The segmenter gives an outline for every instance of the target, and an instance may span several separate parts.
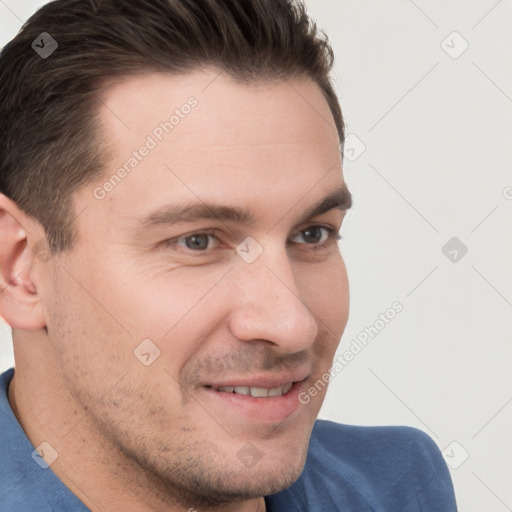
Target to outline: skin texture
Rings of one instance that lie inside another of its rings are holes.
[[[0,195],[0,231],[2,235],[2,314],[13,328],[16,373],[8,394],[12,407],[33,445],[48,441],[59,455],[51,468],[90,509],[115,511],[264,510],[263,496],[289,486],[301,473],[311,430],[325,395],[324,389],[306,405],[295,405],[289,414],[267,408],[260,414],[225,400],[205,385],[247,380],[284,378],[292,374],[304,380],[295,389],[306,389],[328,371],[347,321],[349,304],[346,271],[336,239],[323,230],[321,243],[311,243],[304,230],[317,225],[339,231],[345,212],[336,207],[316,217],[304,217],[306,211],[344,183],[336,131],[328,106],[317,85],[305,78],[246,85],[208,68],[180,76],[153,74],[127,78],[110,85],[103,94],[100,119],[111,149],[110,165],[101,179],[79,190],[73,199],[78,237],[74,249],[45,261],[33,248],[45,234],[40,225],[20,211],[12,201]],[[250,224],[232,220],[206,219],[147,227],[140,220],[165,205],[191,202],[236,207],[250,212],[255,220]],[[93,194],[145,141],[147,136],[193,95],[198,104],[100,201]],[[247,263],[235,249],[249,236],[264,250],[252,263]],[[147,367],[133,353],[146,338],[161,351]],[[207,230],[207,249],[190,249],[184,237]],[[248,452],[260,460],[250,464],[240,455]]]

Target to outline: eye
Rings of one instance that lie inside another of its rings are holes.
[[[174,243],[177,245],[184,247],[190,250],[199,252],[211,249],[219,243],[216,237],[210,234],[200,233],[196,233],[176,240]]]
[[[339,235],[331,228],[323,226],[311,226],[301,231],[291,239],[292,242],[301,244],[320,245],[324,244],[332,238],[340,239]]]

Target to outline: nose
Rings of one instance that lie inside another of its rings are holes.
[[[248,342],[258,340],[272,343],[284,353],[295,353],[309,348],[316,339],[318,332],[318,324],[310,309],[303,301],[288,257],[280,252],[273,257],[266,250],[257,260],[250,264],[241,262],[237,269],[234,304],[229,323],[231,332],[237,339]]]

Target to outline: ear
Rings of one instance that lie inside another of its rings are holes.
[[[46,257],[41,257],[41,243],[37,244],[37,240],[47,243],[42,228],[37,228],[35,222],[31,219],[11,200],[4,195],[0,193],[0,313],[11,327],[26,330],[42,329],[46,326],[46,322],[36,283],[33,280],[33,266],[48,261]]]

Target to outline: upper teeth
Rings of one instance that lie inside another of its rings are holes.
[[[219,391],[233,393],[250,396],[257,397],[276,397],[281,396],[289,392],[293,384],[294,383],[289,383],[282,386],[271,388],[267,388],[251,386],[223,386],[216,389]]]

